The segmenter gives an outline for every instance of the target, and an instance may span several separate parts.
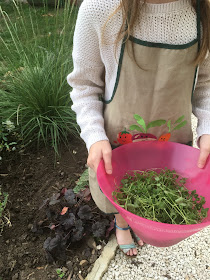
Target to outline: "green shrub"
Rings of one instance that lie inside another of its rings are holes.
[[[1,114],[7,113],[10,117],[16,121],[20,128],[21,136],[24,141],[25,145],[32,143],[37,143],[44,142],[46,145],[51,143],[57,153],[58,151],[58,143],[61,138],[67,141],[68,134],[72,134],[76,135],[77,128],[75,116],[71,109],[71,101],[68,92],[68,86],[63,78],[60,82],[60,76],[56,74],[62,71],[62,67],[66,65],[59,65],[57,58],[54,54],[42,54],[43,61],[38,65],[34,67],[29,66],[25,66],[20,73],[16,73],[15,77],[7,82],[7,91],[0,91],[1,100],[0,103],[0,108],[4,110]]]
[[[2,64],[0,71],[2,82],[0,85],[0,116],[3,118],[9,118],[17,124],[25,145],[32,144],[40,145],[40,142],[53,147],[56,153],[58,153],[58,143],[62,141],[67,142],[70,134],[77,136],[79,131],[76,122],[75,114],[71,109],[71,100],[69,94],[69,87],[66,80],[67,75],[72,69],[72,62],[71,55],[73,40],[73,34],[77,12],[77,8],[66,3],[64,9],[60,9],[48,10],[46,7],[41,9],[34,9],[28,6],[17,5],[14,1],[15,14],[17,18],[13,19],[1,8],[1,14],[4,20],[4,27],[7,33],[0,37],[4,45],[4,49],[0,57]]]

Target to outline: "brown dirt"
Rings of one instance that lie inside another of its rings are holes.
[[[78,140],[71,143],[69,148],[62,146],[60,152],[62,157],[55,159],[53,150],[42,148],[39,152],[29,151],[25,152],[15,160],[6,162],[1,166],[0,177],[2,189],[9,193],[9,200],[7,206],[10,215],[11,227],[5,226],[0,239],[0,280],[14,279],[23,280],[36,280],[59,279],[55,269],[62,267],[55,263],[51,265],[47,264],[43,247],[44,240],[49,236],[49,230],[45,232],[41,235],[35,234],[31,231],[31,226],[39,215],[39,207],[46,198],[51,197],[53,193],[58,193],[63,187],[68,188],[73,188],[76,182],[84,170],[86,162],[87,154],[86,148],[83,142]],[[94,262],[100,254],[101,250],[94,250],[87,245],[87,237],[82,242],[76,243],[68,249],[67,256],[67,263],[64,267],[65,275],[62,279],[81,279],[85,277],[92,267]],[[81,260],[88,260],[87,264],[83,267],[79,264]],[[98,219],[101,219],[102,213],[96,208]],[[104,245],[106,241],[98,241],[98,244]],[[87,203],[94,207],[92,199]]]

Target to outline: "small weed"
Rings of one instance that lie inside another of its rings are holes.
[[[62,268],[61,270],[60,268],[56,270],[56,272],[61,279],[65,276],[65,274],[62,270]]]
[[[0,234],[1,234],[5,225],[11,226],[11,224],[9,216],[9,212],[5,209],[7,204],[8,198],[8,193],[2,192],[0,187]]]
[[[10,152],[14,152],[18,143],[20,140],[20,138],[18,134],[16,133],[14,123],[9,120],[5,120],[7,121],[1,123],[0,126],[0,161],[3,160],[4,156],[8,154]]]

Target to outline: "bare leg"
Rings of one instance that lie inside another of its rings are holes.
[[[116,235],[117,241],[119,245],[124,245],[133,243],[133,240],[129,229],[127,230],[121,230],[117,228],[116,229]],[[120,227],[124,228],[128,227],[128,225],[127,223],[120,214],[116,214],[115,216],[116,220],[116,224]],[[131,248],[127,253],[128,257],[129,256],[137,255],[137,249],[135,248]]]

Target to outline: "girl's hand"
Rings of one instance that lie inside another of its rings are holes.
[[[198,162],[198,167],[200,168],[204,168],[204,167],[206,163],[207,158],[209,157],[210,151],[210,135],[205,134],[200,137],[200,154]]]
[[[112,166],[111,161],[112,153],[112,149],[110,144],[107,140],[103,140],[103,141],[96,142],[96,143],[92,145],[89,151],[89,155],[87,161],[87,165],[91,168],[96,172],[101,159],[103,159],[105,164],[105,169],[107,174],[112,174]]]

